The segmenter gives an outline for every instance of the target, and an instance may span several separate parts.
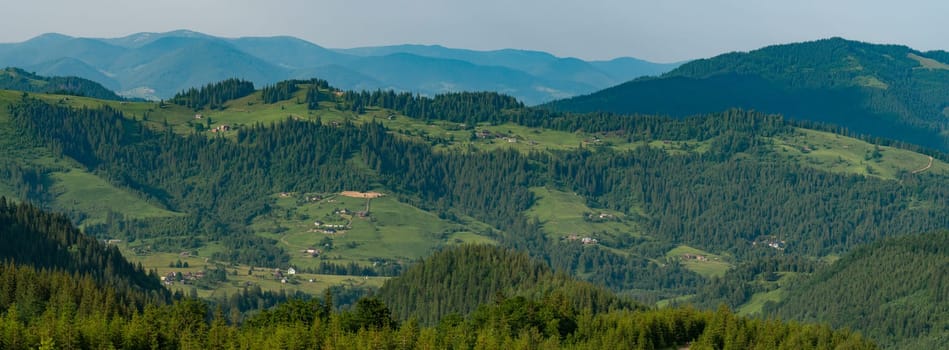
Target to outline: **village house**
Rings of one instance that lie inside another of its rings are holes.
[[[212,129],[211,130],[212,133],[225,132],[230,130],[231,128],[230,126],[226,124],[222,124],[222,125],[216,127]]]
[[[598,240],[594,238],[588,237],[583,237],[581,240],[582,244],[587,245],[594,245],[598,244]]]
[[[686,253],[681,256],[685,260],[692,260],[701,261],[703,262],[708,260],[707,256],[702,255],[687,253]]]
[[[161,281],[166,285],[173,285],[176,280],[177,282],[177,276],[175,272],[168,272],[165,276],[161,276]]]
[[[290,275],[295,275],[296,273],[296,272],[295,268],[291,267],[289,267],[287,271],[287,274]]]

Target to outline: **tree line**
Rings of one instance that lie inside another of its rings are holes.
[[[255,91],[253,83],[248,81],[233,78],[218,82],[208,84],[200,88],[193,88],[177,93],[169,102],[191,108],[196,111],[207,107],[211,109],[218,109],[222,108],[224,103],[228,101],[249,95]]]

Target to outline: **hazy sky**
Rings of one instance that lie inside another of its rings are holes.
[[[20,42],[43,33],[56,32],[74,36],[115,37],[140,32],[157,32],[187,29],[225,37],[291,35],[328,47],[349,47],[408,43],[440,45],[481,50],[507,48],[543,50],[562,56],[598,59],[628,56],[663,62],[711,56],[728,51],[745,51],[767,45],[837,36],[870,42],[904,44],[920,50],[949,49],[949,1],[941,0],[641,0],[351,0],[329,1],[281,0],[172,0],[154,1],[132,0],[3,0],[0,42]]]

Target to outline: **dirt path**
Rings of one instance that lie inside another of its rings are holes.
[[[928,165],[922,168],[912,171],[912,174],[916,174],[920,173],[929,169],[933,166],[934,158],[931,156],[929,156],[929,161]]]

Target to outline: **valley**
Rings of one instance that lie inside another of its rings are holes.
[[[943,153],[897,142],[789,120],[781,116],[736,109],[680,118],[602,113],[565,113],[530,107],[511,97],[489,92],[445,94],[432,97],[389,91],[343,91],[320,79],[284,81],[257,89],[249,82],[232,79],[181,92],[171,99],[155,102],[115,100],[37,92],[0,91],[0,174],[0,196],[62,213],[77,226],[158,279],[170,294],[226,303],[236,315],[285,300],[325,295],[349,306],[378,291],[402,318],[433,307],[430,322],[456,311],[468,315],[501,292],[511,296],[546,295],[560,289],[585,291],[602,301],[617,298],[667,310],[692,305],[711,310],[720,304],[749,317],[808,312],[794,300],[816,286],[807,285],[869,243],[946,228],[948,160]],[[458,293],[450,304],[432,306],[387,290],[412,290],[441,280],[417,281],[409,271],[434,254],[483,249],[515,249],[549,269],[526,285],[500,283],[469,301]],[[915,308],[941,308],[941,301],[922,307],[927,298],[906,299]],[[926,345],[941,338],[906,329]],[[903,344],[904,338],[875,337],[886,344]]]

